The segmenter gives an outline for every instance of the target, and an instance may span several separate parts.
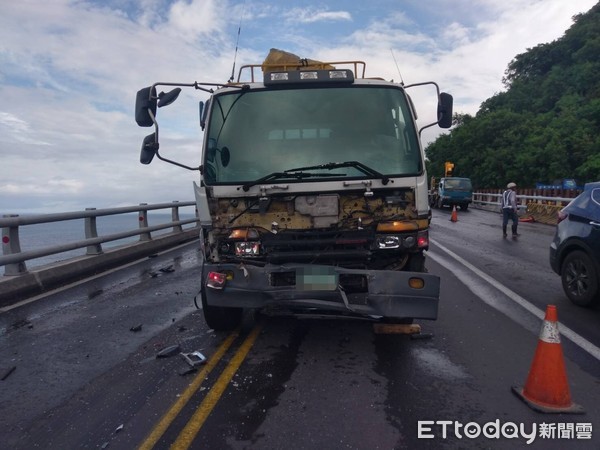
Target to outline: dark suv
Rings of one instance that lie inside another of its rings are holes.
[[[584,191],[559,212],[555,235],[550,247],[550,264],[553,270],[561,276],[564,291],[568,298],[574,303],[581,306],[591,306],[600,302],[600,182],[594,182],[585,184]]]

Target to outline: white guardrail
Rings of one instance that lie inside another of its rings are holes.
[[[4,275],[0,277],[0,312],[11,305],[72,281],[78,280],[175,247],[198,239],[200,229],[194,201],[153,204],[141,204],[137,206],[103,209],[88,208],[84,211],[34,215],[4,215],[0,220],[3,253],[0,257],[0,265],[4,267]],[[122,215],[117,219],[105,218],[99,225],[113,224],[105,228],[108,234],[98,233],[97,217]],[[191,218],[180,220],[180,208],[190,207]],[[58,233],[50,234],[39,229],[47,224],[46,228],[58,229]],[[73,256],[73,250],[86,249],[77,256]],[[21,243],[26,244],[31,250],[21,251]],[[56,227],[52,227],[50,222],[60,222]],[[79,240],[69,242],[75,234]],[[34,266],[44,260],[50,260],[50,262]],[[150,225],[149,221],[162,223]],[[83,230],[85,238],[79,239]],[[148,211],[155,211],[149,218]],[[32,267],[28,270],[27,261]],[[23,237],[18,236],[21,229]],[[54,245],[42,245],[47,242]]]
[[[531,191],[517,192],[517,200],[519,211],[519,215],[529,221],[533,221],[553,225],[557,224],[557,213],[569,203],[580,191],[559,191],[563,196],[558,196],[538,195],[532,189]],[[502,195],[500,190],[493,192],[474,192],[472,205],[477,208],[500,212],[500,202]],[[567,198],[564,194],[571,195]]]
[[[519,195],[518,193],[517,198],[519,209],[526,209],[530,203],[545,204],[550,204],[554,206],[558,206],[565,207],[573,198],[530,195]],[[477,205],[490,206],[500,208],[500,200],[503,194],[499,193],[473,192],[473,203]]]
[[[152,232],[172,228],[171,236],[184,233],[183,225],[192,224],[197,232],[198,218],[196,217],[180,221],[179,212],[181,207],[195,206],[195,201],[154,204],[141,204],[136,206],[102,209],[88,208],[84,211],[22,216],[16,215],[4,215],[0,220],[0,226],[2,230],[2,247],[3,251],[0,257],[0,265],[5,267],[5,276],[17,276],[27,273],[26,261],[50,255],[62,253],[81,248],[86,248],[86,256],[102,255],[104,251],[101,244],[134,236],[139,236],[139,242],[149,242],[153,239]],[[81,219],[84,232],[85,239],[67,243],[58,244],[27,251],[21,251],[21,241],[19,235],[20,228],[28,225],[45,224],[52,222],[61,222]],[[126,213],[138,212],[138,229],[99,236],[97,226],[97,218],[103,216],[127,214]],[[166,210],[171,210],[171,220],[161,224],[150,226],[148,222],[148,212],[152,210]]]

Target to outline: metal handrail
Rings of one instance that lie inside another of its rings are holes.
[[[517,194],[518,208],[521,209],[527,208],[528,203],[532,203],[551,202],[555,205],[561,206],[565,206],[575,198],[528,195]],[[476,204],[496,206],[500,207],[500,203],[499,199],[502,197],[502,193],[478,192],[473,192],[473,203]],[[498,201],[488,201],[492,199],[498,199]]]
[[[3,254],[0,258],[0,264],[5,266],[5,275],[21,275],[27,273],[25,262],[33,259],[87,247],[86,256],[98,255],[104,253],[100,244],[138,235],[140,236],[139,242],[152,240],[152,232],[169,228],[173,228],[172,234],[183,233],[183,225],[195,223],[197,229],[198,225],[197,212],[195,218],[180,220],[179,215],[179,208],[189,206],[195,206],[195,201],[179,202],[175,201],[171,203],[147,204],[143,203],[137,206],[99,209],[89,208],[84,211],[33,215],[29,216],[5,215],[0,220],[0,226],[2,230],[2,240]],[[71,220],[84,219],[85,239],[64,244],[53,245],[39,249],[27,251],[20,251],[19,227],[29,225]],[[139,229],[99,236],[97,231],[96,222],[97,217],[139,212]],[[152,226],[148,226],[148,210],[171,209],[171,221],[166,223]],[[190,231],[189,227],[184,231]]]

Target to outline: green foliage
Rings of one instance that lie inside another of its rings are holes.
[[[455,114],[453,128],[449,134],[442,135],[426,148],[429,175],[443,175],[445,160],[455,163],[454,176],[469,176],[477,188],[495,188],[503,186],[510,180],[522,187],[534,187],[536,182],[550,183],[565,178],[575,178],[581,183],[600,180],[600,2],[587,12],[573,17],[574,23],[560,39],[547,44],[541,44],[514,58],[508,66],[503,82],[506,89],[483,102],[476,116]]]

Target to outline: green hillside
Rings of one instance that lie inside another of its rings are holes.
[[[520,187],[534,187],[536,182],[549,183],[566,178],[575,178],[580,183],[600,180],[600,2],[587,12],[573,17],[573,24],[562,37],[550,43],[539,45],[515,57],[508,66],[503,82],[506,89],[483,102],[475,116],[456,114],[451,132],[441,136],[426,148],[429,175],[440,176],[444,173],[444,161],[455,162],[454,176],[469,176],[477,188],[495,188],[504,186],[507,181],[515,181]]]

